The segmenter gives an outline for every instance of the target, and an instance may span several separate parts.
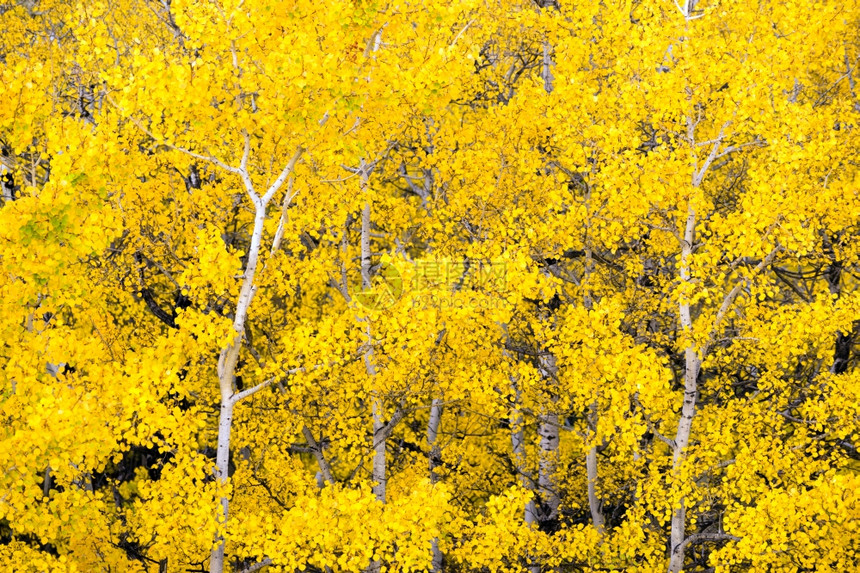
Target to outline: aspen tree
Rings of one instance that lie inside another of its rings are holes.
[[[608,2],[277,2],[269,0],[11,1],[0,5],[0,567],[12,571],[428,571],[850,571],[858,569],[860,400],[856,341],[860,310],[857,77],[860,49],[857,3],[742,2],[735,0]]]

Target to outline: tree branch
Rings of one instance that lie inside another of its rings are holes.
[[[703,345],[701,352],[701,360],[704,360],[714,341],[721,323],[725,317],[744,285],[749,283],[751,277],[744,277],[738,281],[734,288],[727,294],[716,316],[713,327],[709,336],[708,342]],[[757,266],[753,271],[752,277],[759,273],[771,264],[776,255],[783,249],[778,244]]]
[[[316,441],[310,429],[305,425],[302,429],[302,433],[309,447],[316,459],[321,472],[324,478],[330,485],[334,485],[335,482],[332,475],[330,466],[323,453],[321,445]]]
[[[263,568],[273,564],[273,560],[269,558],[265,558],[259,562],[238,571],[237,573],[254,573],[258,571]]]
[[[722,143],[725,129],[732,123],[728,121],[722,125],[718,134],[713,144],[710,152],[700,170],[694,174],[693,186],[698,187],[701,183],[709,167],[718,156],[719,148]]]
[[[202,155],[189,150],[169,143],[157,137],[140,122],[130,115],[124,116],[143,132],[148,135],[154,140],[168,148],[185,154],[198,159],[212,163],[231,173],[241,174],[239,168],[232,167],[211,155]],[[108,94],[105,99],[118,110],[123,114],[124,111]]]
[[[740,541],[740,537],[735,536],[723,533],[698,533],[687,538],[680,544],[673,548],[673,553],[681,553],[688,545],[710,541]]]
[[[233,394],[231,399],[234,405],[235,404],[269,386],[284,376],[288,376],[294,374],[307,371],[307,367],[298,367],[286,371],[281,375],[273,377],[245,390]],[[310,370],[315,370],[324,366],[321,363],[310,368]],[[331,366],[334,364],[330,364],[327,366]]]
[[[292,172],[296,164],[304,152],[304,147],[299,146],[293,156],[284,168],[276,180],[271,185],[266,192],[262,200],[265,205],[280,188]]]

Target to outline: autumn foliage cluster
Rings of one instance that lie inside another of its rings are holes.
[[[731,0],[0,0],[0,570],[14,572],[592,572],[844,572],[860,570],[860,162],[860,6],[857,1]]]

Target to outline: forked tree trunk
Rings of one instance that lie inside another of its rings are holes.
[[[255,208],[254,224],[240,291],[236,306],[233,324],[235,334],[231,343],[221,350],[218,363],[218,372],[221,400],[214,476],[221,486],[227,485],[230,452],[230,444],[234,407],[241,399],[250,395],[267,384],[238,393],[234,389],[235,372],[241,348],[245,335],[245,323],[256,288],[254,284],[266,216],[266,207],[274,195],[288,178],[301,155],[302,149],[298,150],[263,196],[257,194],[247,170],[247,166],[250,153],[250,138],[245,134],[245,145],[240,167],[227,169],[241,177],[247,194]],[[210,573],[223,573],[224,565],[225,539],[220,534],[210,555]],[[226,527],[229,511],[229,498],[224,494],[220,500],[220,510],[219,521]]]
[[[723,320],[744,286],[751,279],[741,278],[724,298],[705,342],[698,348],[693,338],[692,321],[689,290],[692,286],[691,259],[694,247],[696,224],[696,213],[690,203],[681,244],[681,253],[679,269],[682,291],[679,303],[679,319],[685,343],[684,392],[680,418],[674,440],[672,474],[677,476],[686,457],[686,450],[689,445],[696,408],[699,374],[703,360],[707,357],[712,343],[718,334]],[[686,510],[685,499],[681,497],[673,510],[671,522],[669,573],[678,573],[683,569],[686,543]],[[717,137],[713,142],[711,151],[699,170],[694,170],[692,184],[694,189],[700,186],[707,171],[717,156],[724,137],[724,130],[730,123],[726,123],[722,127]],[[753,275],[760,273],[771,264],[781,248],[778,244],[760,263],[753,271]],[[688,118],[688,141],[694,146],[694,124]]]

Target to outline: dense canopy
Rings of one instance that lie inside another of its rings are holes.
[[[860,70],[860,7],[857,2],[762,0],[385,0],[0,0],[0,570],[30,572],[592,572],[860,571],[860,289]]]

